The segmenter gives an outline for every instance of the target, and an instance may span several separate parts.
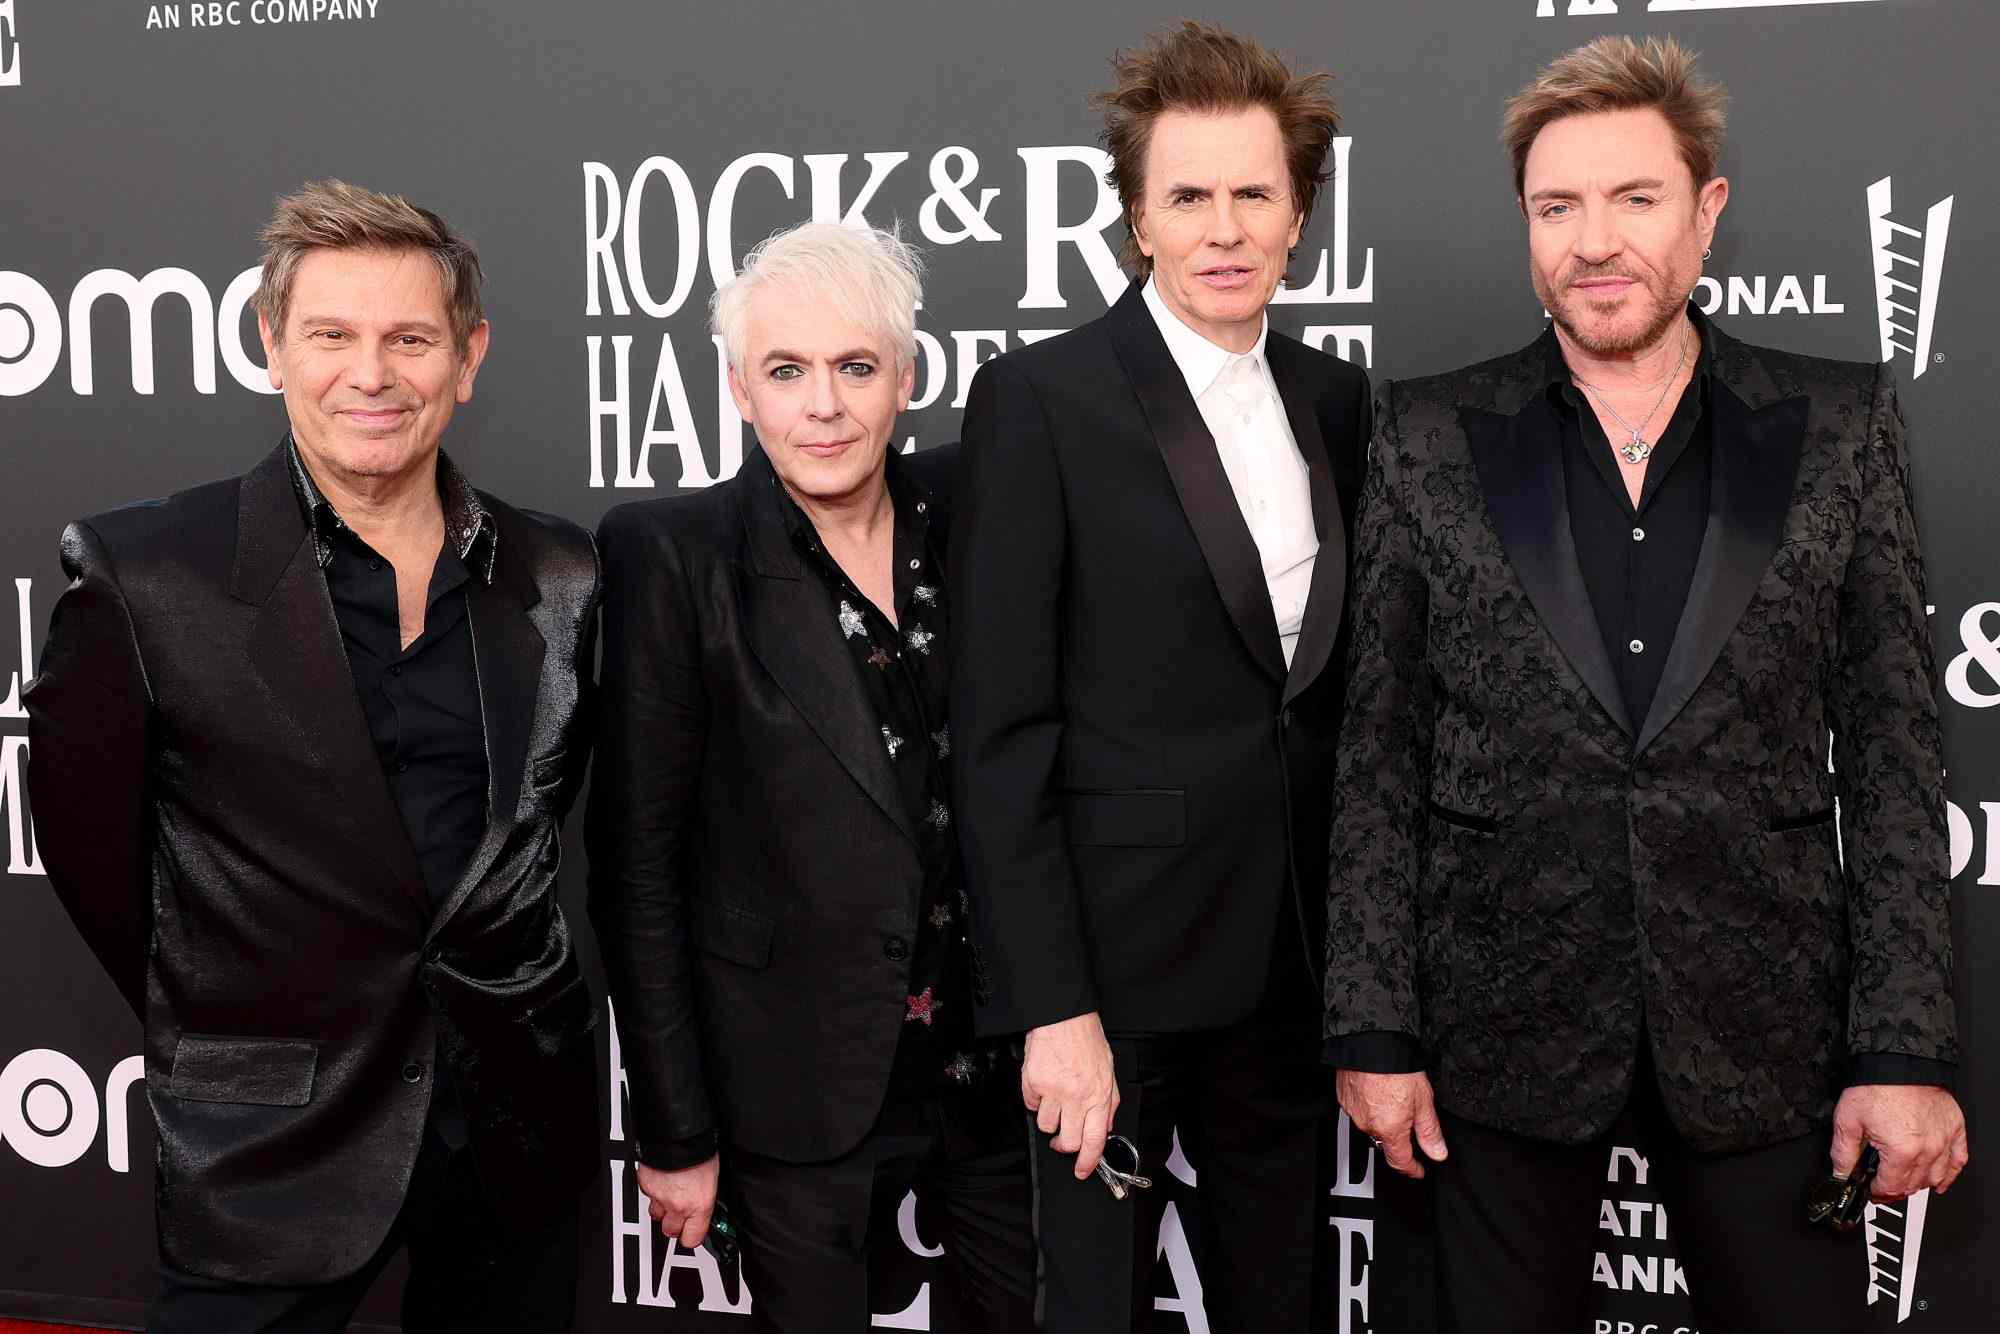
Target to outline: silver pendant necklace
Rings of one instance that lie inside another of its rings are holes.
[[[1653,451],[1653,443],[1646,440],[1643,434],[1663,404],[1665,398],[1687,361],[1688,345],[1685,337],[1681,342],[1680,357],[1673,372],[1663,380],[1660,395],[1644,419],[1636,426],[1626,419],[1609,400],[1604,390],[1572,375],[1574,382],[1587,391],[1612,415],[1629,438],[1615,447],[1619,455],[1629,464],[1636,465],[1645,462]]]

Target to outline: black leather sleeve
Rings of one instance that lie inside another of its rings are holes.
[[[55,607],[38,674],[24,697],[30,719],[29,792],[40,853],[53,888],[85,940],[136,1014],[144,1013],[147,958],[151,934],[149,868],[152,832],[148,814],[148,749],[152,699],[131,615],[109,556],[97,533],[84,523],[71,523],[61,538],[61,562],[70,582]]]
[[[601,676],[597,695],[600,729],[586,820],[589,915],[599,940],[628,1081],[634,1139],[645,1145],[665,1145],[714,1132],[715,1120],[702,1063],[686,890],[687,850],[707,727],[707,704],[699,662],[699,627],[678,547],[651,506],[624,506],[607,514],[597,535],[604,576]]]

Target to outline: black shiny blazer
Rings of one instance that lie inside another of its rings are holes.
[[[583,699],[593,647],[596,567],[589,535],[560,519],[523,512],[481,493],[498,526],[494,579],[465,588],[490,765],[487,829],[455,890],[435,915],[368,732],[283,444],[247,475],[71,523],[61,541],[69,586],[56,605],[39,674],[27,693],[32,742],[28,782],[48,877],[82,934],[144,1023],[147,1096],[159,1128],[157,1207],[162,1255],[177,1268],[230,1281],[302,1285],[353,1273],[376,1251],[400,1207],[425,1129],[437,1054],[449,1059],[478,1163],[495,1199],[527,1221],[570,1206],[597,1167],[592,1004],[554,894],[559,824],[581,780],[590,741]]]
[[[822,584],[802,563],[784,524],[774,473],[762,452],[753,452],[735,478],[693,495],[623,505],[606,514],[598,533],[606,574],[602,676],[603,730],[587,816],[591,913],[610,981],[640,1160],[663,1159],[658,1146],[717,1133],[726,1143],[790,1162],[829,1160],[855,1147],[879,1115],[903,1023],[924,870],[917,838]],[[953,446],[900,460],[931,499],[933,543],[946,545]]]

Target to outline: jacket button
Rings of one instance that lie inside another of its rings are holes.
[[[1288,708],[1280,714],[1280,723],[1282,728],[1288,728],[1292,725],[1293,719],[1293,711]]]
[[[909,951],[907,943],[902,937],[892,936],[885,941],[883,948],[885,956],[893,961],[901,961],[907,958]]]
[[[418,1062],[409,1062],[403,1066],[401,1073],[403,1079],[406,1083],[415,1084],[420,1082],[424,1074],[424,1067]]]
[[[435,964],[441,960],[441,948],[435,945],[431,945],[425,949],[423,956],[424,962]]]

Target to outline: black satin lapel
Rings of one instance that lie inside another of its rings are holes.
[[[746,572],[740,592],[745,630],[755,654],[811,728],[855,780],[913,843],[917,836],[891,770],[878,722],[873,718],[861,690],[853,684],[854,667],[828,607],[826,591],[817,581],[803,577],[763,576]]]
[[[517,594],[500,578],[489,584],[475,578],[466,585],[465,593],[482,711],[489,770],[488,820],[493,826],[511,821],[517,812],[528,747],[534,730],[535,712],[545,655],[545,641],[526,613]]]
[[[1461,409],[1461,419],[1491,519],[1518,579],[1562,654],[1611,717],[1629,736],[1633,730],[1582,576],[1569,518],[1560,450],[1560,426],[1546,402],[1530,401],[1520,412],[1508,417],[1470,408]]]
[[[330,790],[326,797],[354,825],[356,849],[383,860],[392,879],[403,887],[426,919],[431,911],[415,849],[402,822],[370,738],[324,578],[301,522],[292,557],[278,576],[247,635],[246,651],[250,668],[297,737],[313,767],[324,777]],[[296,502],[288,492],[283,501],[296,509]]]
[[[1282,696],[1287,705],[1314,682],[1325,667],[1338,636],[1344,604],[1347,570],[1346,535],[1329,453],[1312,400],[1304,388],[1288,342],[1275,337],[1267,339],[1269,361],[1298,449],[1308,468],[1308,481],[1318,545],[1306,608]]]
[[[1254,659],[1276,680],[1285,680],[1286,670],[1261,558],[1217,452],[1216,445],[1135,284],[1113,310],[1109,323],[1114,345],[1131,382],[1225,607]]]
[[[1686,603],[1651,707],[1638,737],[1636,750],[1642,752],[1684,707],[1706,677],[1749,604],[1780,543],[1802,453],[1809,403],[1805,397],[1792,397],[1753,411],[1719,378],[1713,382],[1711,491],[1708,521]]]

